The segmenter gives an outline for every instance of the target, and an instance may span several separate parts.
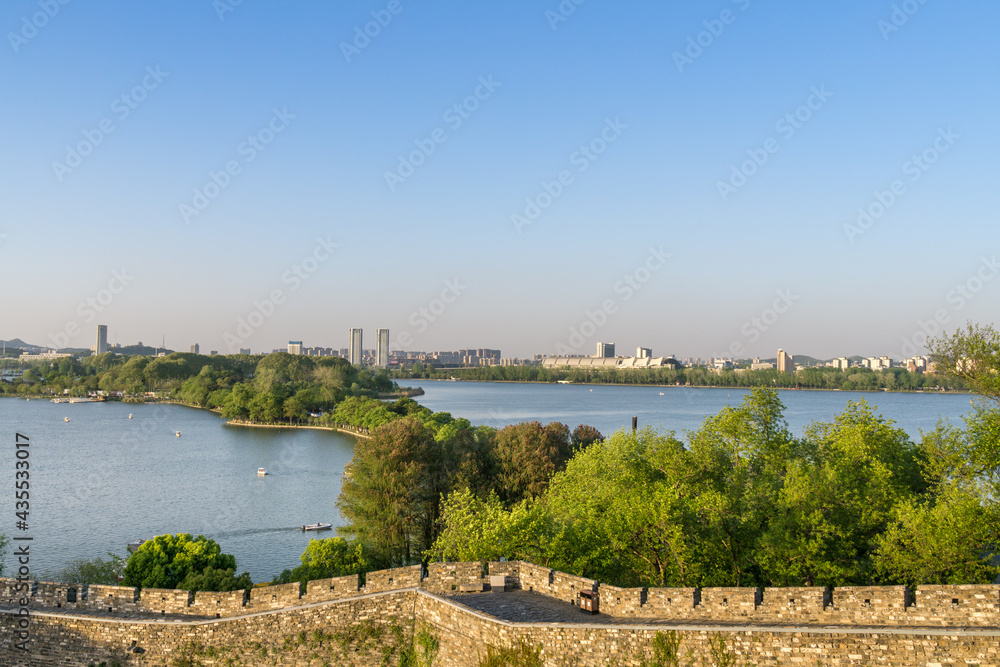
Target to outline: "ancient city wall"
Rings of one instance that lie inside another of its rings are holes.
[[[241,591],[229,593],[198,592],[95,585],[88,586],[50,582],[30,582],[29,606],[33,609],[73,612],[103,612],[129,617],[153,614],[225,618],[380,592],[416,588],[445,596],[491,590],[491,577],[502,576],[505,589],[530,591],[576,605],[581,591],[597,592],[603,614],[641,619],[666,619],[769,622],[790,620],[884,626],[927,625],[946,627],[1000,627],[1000,585],[919,586],[914,591],[902,586],[875,587],[717,588],[619,588],[523,562],[478,563],[431,563],[425,573],[419,565],[368,573],[363,587],[357,575],[309,582],[302,593],[297,583],[253,588],[248,595]],[[0,578],[0,606],[14,606],[25,594],[15,592],[17,580]]]
[[[179,656],[204,659],[203,664],[289,664],[315,654],[335,665],[379,665],[387,649],[404,645],[420,628],[428,628],[441,642],[435,665],[454,667],[476,664],[485,647],[523,639],[544,646],[548,665],[608,665],[613,658],[623,665],[637,665],[657,631],[675,629],[682,637],[681,655],[710,657],[709,638],[724,636],[727,650],[738,652],[756,664],[871,663],[922,665],[935,662],[1000,666],[1000,585],[895,587],[701,588],[618,588],[526,563],[432,563],[424,573],[419,565],[369,573],[364,586],[357,575],[312,581],[301,591],[297,583],[226,593],[212,593],[30,581],[23,592],[16,580],[0,579],[0,657],[0,664],[50,665],[125,664],[171,664]],[[517,590],[543,595],[575,611],[581,592],[597,593],[602,618],[615,617],[614,625],[595,623],[581,611],[577,621],[562,623],[522,623],[499,620],[461,605],[464,594],[490,592],[501,596]],[[28,654],[17,650],[21,603],[27,603],[31,626]]]

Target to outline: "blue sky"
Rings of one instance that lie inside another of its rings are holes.
[[[4,282],[0,338],[89,347],[97,322],[119,343],[166,341],[171,348],[272,350],[292,339],[319,346],[347,347],[347,329],[363,326],[370,347],[377,327],[389,327],[395,347],[416,350],[498,347],[507,356],[574,351],[591,354],[597,341],[616,342],[620,354],[640,345],[677,356],[774,356],[776,348],[821,357],[856,354],[902,356],[920,351],[925,332],[992,320],[1000,301],[995,224],[1000,80],[999,4],[980,1],[774,3],[746,0],[691,3],[513,2],[450,7],[407,0],[350,3],[211,0],[125,4],[11,0],[0,7],[0,273]]]

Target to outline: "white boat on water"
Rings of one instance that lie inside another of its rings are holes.
[[[138,539],[140,540],[135,540],[127,543],[127,549],[130,553],[134,553],[146,540]]]
[[[316,524],[302,525],[302,531],[313,531],[332,530],[332,524],[326,523],[318,523]]]
[[[257,469],[257,475],[262,476],[264,476],[268,474],[266,468],[261,467]]]

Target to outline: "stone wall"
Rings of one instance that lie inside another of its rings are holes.
[[[571,604],[578,604],[580,591],[597,591],[602,613],[626,618],[750,622],[798,622],[879,626],[1000,627],[1000,585],[920,586],[912,590],[902,586],[873,587],[717,588],[620,588],[524,562],[489,562],[484,570],[482,563],[431,563],[425,573],[419,565],[368,573],[366,584],[361,586],[357,575],[308,582],[304,595],[297,583],[253,588],[247,597],[243,592],[217,593],[180,591],[112,586],[89,586],[52,582],[30,582],[30,608],[40,610],[110,613],[124,617],[145,617],[150,615],[224,618],[380,592],[417,588],[446,596],[490,590],[490,576],[504,576],[505,589],[531,591]],[[15,592],[16,579],[0,579],[0,606],[13,606],[25,592]]]
[[[405,645],[410,627],[425,628],[438,638],[440,649],[434,664],[440,667],[472,667],[485,652],[487,645],[512,644],[520,639],[543,646],[547,666],[605,667],[615,660],[620,667],[639,665],[643,658],[650,657],[652,639],[657,632],[679,632],[682,664],[710,664],[719,656],[712,651],[734,654],[752,664],[786,665],[853,664],[928,665],[933,663],[1000,665],[1000,631],[877,629],[729,626],[691,628],[666,622],[646,625],[600,625],[588,623],[507,623],[473,611],[447,599],[421,591],[410,590],[366,595],[245,617],[181,622],[72,617],[39,612],[32,618],[30,650],[24,654],[11,647],[15,614],[0,614],[0,664],[35,666],[96,664],[102,661],[126,664],[172,664],[183,657],[213,664],[261,665],[327,663],[360,667],[380,665],[384,650]]]
[[[302,599],[303,602],[316,602],[340,599],[357,596],[361,590],[359,577],[357,574],[312,581],[307,582],[307,590]]]
[[[476,665],[488,645],[510,645],[522,639],[533,645],[542,644],[546,667],[639,667],[644,659],[652,658],[652,641],[657,632],[676,632],[681,640],[679,651],[680,665],[703,665],[720,664],[720,653],[737,657],[733,664],[793,666],[872,664],[921,667],[949,664],[1000,666],[1000,631],[895,630],[858,632],[845,628],[817,628],[733,626],[720,626],[709,629],[664,624],[640,625],[613,625],[544,623],[540,624],[503,623],[465,610],[430,596],[420,595],[416,601],[416,617],[434,629],[442,641],[435,667],[468,667]]]
[[[418,565],[370,572],[366,576],[365,592],[377,592],[407,588],[418,587],[422,579],[422,566]]]
[[[548,667],[603,665],[618,657],[620,666],[638,665],[657,631],[678,631],[682,638],[682,655],[712,663],[710,641],[724,640],[726,646],[756,665],[876,663],[923,666],[933,662],[1000,666],[1000,585],[893,587],[703,588],[620,588],[521,562],[481,563],[432,563],[424,573],[419,565],[369,573],[364,587],[356,575],[309,582],[303,595],[297,583],[226,593],[196,592],[29,581],[24,592],[16,580],[0,579],[0,637],[0,664],[50,665],[127,664],[172,664],[177,657],[200,651],[205,664],[308,664],[313,654],[333,664],[363,667],[381,664],[381,650],[403,645],[414,629],[430,628],[442,644],[435,666],[454,667],[474,666],[487,646],[524,640],[544,646]],[[598,592],[603,625],[583,615],[574,623],[508,623],[461,606],[462,594],[490,590],[490,576],[503,578],[504,590],[530,591],[568,604],[577,604],[581,590]],[[26,597],[32,611],[30,657],[15,651],[18,603]],[[608,616],[622,619],[607,625]]]
[[[481,563],[429,563],[427,576],[420,584],[421,588],[428,591],[444,595],[450,595],[463,592],[483,592],[488,586],[488,579],[483,576],[483,568]]]
[[[189,664],[228,664],[241,665],[310,664],[311,655],[321,656],[331,664],[361,667],[379,665],[386,649],[397,649],[408,641],[408,632],[412,625],[415,591],[382,594],[237,618],[204,620],[172,621],[69,616],[38,612],[32,615],[28,648],[24,651],[15,648],[14,627],[19,617],[13,614],[0,612],[0,665],[16,665],[26,667],[86,666],[102,663],[128,665],[174,665],[186,658],[192,660]]]

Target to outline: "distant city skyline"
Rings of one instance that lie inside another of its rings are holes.
[[[1000,4],[981,0],[950,4],[859,0],[794,5],[724,0],[716,7],[697,3],[582,3],[564,17],[558,3],[407,4],[361,48],[353,42],[386,3],[214,3],[142,4],[61,3],[51,16],[34,0],[11,0],[0,7],[4,123],[0,135],[0,276],[4,282],[0,336],[48,346],[91,348],[97,323],[109,324],[108,341],[234,352],[285,348],[290,340],[345,349],[348,328],[390,332],[389,349],[450,350],[486,345],[514,358],[537,354],[592,354],[600,341],[682,357],[772,357],[778,348],[822,358],[858,354],[899,358],[922,352],[925,338],[973,322],[993,323],[1000,308],[994,197],[1000,134],[994,111],[1000,104]]]
[[[269,349],[241,348],[234,351],[224,350],[212,350],[211,354],[266,354],[284,350],[291,354],[305,354],[307,350],[322,350],[335,351],[354,363],[360,363],[363,353],[370,352],[375,366],[386,365],[388,358],[403,352],[434,353],[479,348],[469,342],[453,347],[433,346],[425,348],[407,350],[389,345],[385,358],[381,357],[382,345],[390,336],[390,330],[383,328],[376,329],[374,344],[364,347],[364,327],[350,328],[344,345],[323,345],[325,341],[313,342],[300,340],[290,340],[283,345],[277,345]],[[635,347],[635,358],[670,357],[680,360],[689,359],[700,359],[706,361],[713,359],[774,359],[783,370],[795,356],[804,356],[822,360],[835,360],[850,357],[872,358],[887,357],[898,361],[917,356],[924,356],[927,351],[908,348],[895,355],[881,355],[860,351],[842,352],[831,355],[812,354],[807,351],[788,352],[781,347],[771,353],[764,351],[756,355],[708,354],[665,352],[646,346]],[[598,357],[620,357],[629,356],[626,352],[616,353],[616,342],[596,342],[596,351],[581,351],[573,356]],[[534,351],[521,354],[508,354],[506,350],[499,348],[490,352],[499,351],[504,359],[522,358],[529,359],[537,355],[550,356],[563,356],[552,352]],[[160,347],[156,345],[148,346],[153,348],[200,353],[201,347],[198,342],[185,345]],[[57,349],[52,347],[19,337],[25,344],[45,349]],[[103,334],[105,338],[109,330],[107,325],[98,325],[98,342]],[[142,340],[124,343],[125,347],[145,344]],[[107,346],[107,351],[114,351],[116,344]],[[788,357],[783,363],[782,354]],[[97,347],[92,345],[91,352]]]

